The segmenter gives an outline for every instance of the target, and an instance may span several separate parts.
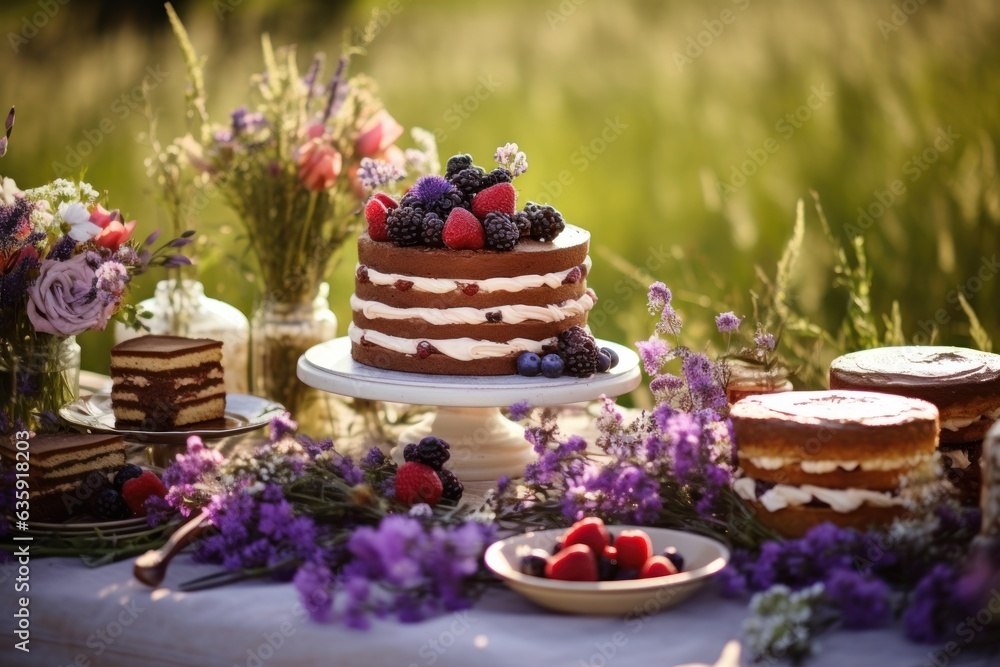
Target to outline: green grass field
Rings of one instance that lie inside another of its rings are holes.
[[[470,2],[396,0],[336,4],[220,1],[177,3],[197,49],[206,56],[210,111],[220,121],[243,100],[249,75],[261,69],[259,34],[268,30],[276,44],[298,42],[303,68],[314,49],[335,55],[344,33],[364,24],[376,8],[383,24],[356,68],[376,77],[390,112],[403,124],[435,130],[443,155],[468,151],[485,163],[497,145],[514,140],[528,153],[531,169],[520,181],[523,199],[547,201],[593,233],[595,268],[589,280],[602,298],[592,319],[596,334],[629,343],[649,333],[642,282],[652,276],[675,288],[693,342],[705,340],[717,309],[749,314],[756,265],[771,273],[791,232],[797,199],[806,198],[807,234],[793,292],[798,308],[824,327],[837,328],[847,308],[847,292],[833,286],[833,257],[811,205],[810,188],[819,194],[835,234],[863,233],[873,272],[873,310],[879,315],[900,301],[905,337],[921,343],[935,321],[945,342],[972,345],[956,294],[964,292],[995,339],[1000,332],[997,247],[1000,236],[1000,187],[997,176],[1000,104],[1000,5],[991,0],[796,2],[792,0],[716,0],[701,3],[581,0]],[[64,168],[80,171],[140,223],[140,235],[167,223],[143,171],[149,148],[136,138],[145,129],[140,85],[145,77],[166,140],[183,132],[183,67],[163,12],[155,3],[128,16],[70,1],[48,18],[41,2],[7,2],[0,11],[6,41],[0,48],[0,105],[17,104],[17,128],[0,170],[26,188],[52,179]],[[208,293],[250,311],[255,297],[254,272],[231,212],[213,204],[199,220],[199,269]],[[354,258],[349,244],[331,278],[334,311],[346,322]],[[109,335],[81,336],[86,369],[106,366]],[[149,275],[134,292],[137,299],[149,295],[158,276]]]

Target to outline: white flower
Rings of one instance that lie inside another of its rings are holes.
[[[68,234],[71,238],[79,243],[83,243],[90,240],[99,234],[103,230],[99,226],[90,221],[90,214],[84,205],[79,202],[75,202],[70,204],[60,204],[58,211],[62,220],[70,225],[71,229]]]
[[[14,180],[3,176],[0,180],[0,199],[4,205],[13,205],[15,198],[24,194],[17,186]]]
[[[35,232],[47,233],[53,225],[54,220],[48,200],[42,200],[35,203],[31,213],[31,221]]]

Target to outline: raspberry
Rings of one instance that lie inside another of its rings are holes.
[[[455,208],[449,215],[443,228],[442,237],[446,246],[452,249],[481,249],[485,244],[485,234],[483,226],[471,212],[463,208]]]
[[[93,512],[99,518],[107,520],[114,520],[124,518],[128,513],[128,509],[120,493],[113,488],[107,487],[98,492],[93,504]]]
[[[148,498],[155,495],[161,498],[165,497],[167,492],[165,486],[156,474],[147,470],[138,477],[124,482],[122,489],[122,497],[134,516],[145,516],[146,512],[145,503]]]
[[[389,212],[386,223],[387,235],[390,240],[398,246],[405,247],[418,245],[422,238],[423,217],[425,212],[420,208],[401,206]]]
[[[140,466],[133,464],[127,464],[115,474],[114,481],[115,488],[120,492],[125,482],[131,479],[139,477],[143,474],[143,470]]]
[[[511,216],[516,212],[516,191],[510,183],[500,183],[486,188],[475,195],[472,201],[472,211],[478,218],[483,219],[491,212],[498,211]]]
[[[470,283],[463,286],[462,289],[463,293],[470,297],[474,296],[478,293],[479,289],[479,285],[476,283]]]
[[[361,284],[365,284],[370,282],[368,270],[367,266],[359,265],[356,271],[356,281]]]
[[[422,241],[424,245],[431,247],[444,247],[442,235],[445,222],[436,212],[428,212],[423,219],[423,224]]]
[[[438,475],[441,480],[443,488],[442,499],[450,502],[457,503],[461,501],[464,491],[464,485],[458,479],[453,472],[445,468],[438,471]]]
[[[519,232],[521,238],[529,237],[531,232],[531,220],[529,216],[522,211],[514,214],[511,219],[515,224]]]
[[[448,443],[438,438],[429,436],[422,439],[418,444],[413,460],[428,466],[437,471],[441,470],[443,466],[450,458],[450,447]]]
[[[572,268],[562,282],[562,284],[574,284],[579,283],[583,276],[581,270],[579,266]]]
[[[398,468],[394,483],[397,500],[405,504],[410,505],[422,502],[432,506],[436,505],[441,498],[443,491],[443,485],[436,471],[429,466],[416,462],[407,462]]]
[[[473,167],[473,157],[469,154],[458,154],[453,156],[447,161],[446,168],[445,177],[449,179],[461,171],[468,168]]]
[[[515,247],[520,237],[516,226],[507,214],[498,211],[494,211],[486,214],[483,223],[485,235],[485,243],[488,248],[499,251],[510,251]]]
[[[396,289],[403,292],[407,291],[413,287],[414,283],[410,281],[400,279],[395,281],[393,285]]]
[[[565,374],[576,377],[587,377],[593,375],[597,369],[597,358],[598,350],[594,338],[581,327],[575,326],[559,335],[558,340],[558,353],[565,363]]]
[[[425,359],[431,355],[439,352],[433,345],[426,341],[422,341],[417,344],[416,353],[420,359]]]
[[[529,202],[524,208],[524,212],[529,218],[531,222],[531,238],[541,242],[552,242],[565,228],[565,223],[560,213],[550,206]]]

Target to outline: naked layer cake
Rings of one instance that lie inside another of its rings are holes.
[[[226,397],[222,364],[222,342],[206,339],[193,339],[174,336],[150,335],[124,341],[113,348],[111,353],[112,405],[118,428],[136,428],[144,430],[168,430],[197,423],[223,419]]]
[[[449,159],[445,177],[423,176],[399,201],[377,192],[365,209],[369,230],[359,237],[355,292],[350,299],[354,317],[348,331],[355,361],[380,368],[419,373],[461,375],[503,375],[523,371],[517,360],[523,354],[541,355],[528,361],[529,374],[541,373],[541,356],[571,348],[557,372],[585,376],[598,371],[598,351],[586,329],[588,314],[598,300],[588,286],[590,233],[566,223],[554,208],[528,202],[519,212],[513,179],[526,168],[526,159],[510,144],[497,150],[498,168],[488,173],[463,154]],[[572,330],[574,334],[560,346],[560,336]]]
[[[54,522],[66,519],[83,501],[75,495],[80,482],[90,474],[96,472],[106,473],[124,466],[126,459],[126,448],[123,438],[115,435],[51,434],[38,434],[29,439],[27,452],[30,462],[28,470],[30,510],[32,520]],[[17,462],[24,462],[24,451],[17,448],[16,442],[5,438],[0,443],[0,453],[5,467],[17,469]]]
[[[801,536],[811,527],[825,521],[861,529],[874,525],[885,525],[904,513],[906,494],[918,491],[923,483],[933,478],[938,435],[938,410],[926,401],[870,392],[841,391],[783,392],[756,396],[737,401],[730,414],[741,475],[734,483],[735,492],[757,510],[759,520],[785,536]]]

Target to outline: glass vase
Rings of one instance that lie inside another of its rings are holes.
[[[81,360],[81,350],[74,337],[57,337],[42,334],[19,341],[0,340],[0,433],[27,428],[33,430],[50,430],[56,426],[56,416],[60,407],[79,397],[79,379]]]
[[[337,320],[328,303],[329,286],[323,282],[313,300],[282,301],[266,299],[255,312],[251,325],[252,355],[251,373],[253,392],[283,404],[299,424],[299,431],[318,438],[329,436],[335,413],[330,395],[303,384],[297,377],[297,365],[300,356],[311,347],[336,337],[337,333]]]
[[[737,360],[727,360],[726,364],[728,376],[726,387],[728,401],[731,405],[748,396],[791,391],[794,387],[788,377],[788,371],[784,367],[776,366],[770,368]]]
[[[187,279],[180,281],[180,288],[176,279],[158,281],[153,297],[138,303],[139,308],[152,314],[151,318],[142,320],[152,334],[181,336],[217,340],[223,343],[223,365],[225,373],[225,385],[227,393],[247,394],[249,390],[249,321],[241,311],[228,303],[205,296],[204,287],[201,282]],[[120,342],[144,334],[119,323],[115,331],[115,341]]]

